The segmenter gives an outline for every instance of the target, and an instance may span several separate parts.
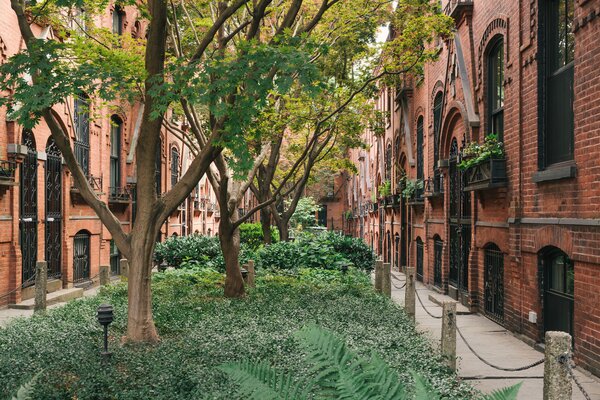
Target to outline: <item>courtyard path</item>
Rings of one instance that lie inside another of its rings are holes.
[[[503,367],[518,367],[530,364],[542,358],[544,354],[531,347],[498,324],[479,314],[461,315],[459,306],[457,324],[470,345],[487,361]],[[538,400],[543,398],[543,364],[522,372],[506,372],[494,369],[481,362],[466,346],[457,334],[457,363],[458,373],[461,378],[468,381],[481,391],[488,393],[495,389],[523,382],[519,395],[519,400]],[[441,320],[429,316],[416,298],[416,320],[419,330],[429,337],[438,349],[441,336]],[[430,290],[418,281],[416,289],[423,304],[432,315],[440,316],[442,311],[441,306],[429,300],[429,295],[434,295],[437,300],[454,300],[449,297]],[[600,399],[600,380],[586,372],[576,370],[575,374],[592,399]],[[392,298],[397,304],[404,305],[404,290],[405,274],[392,271]],[[578,388],[573,384],[573,400],[586,400]]]

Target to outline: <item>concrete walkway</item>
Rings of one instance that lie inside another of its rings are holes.
[[[514,336],[506,329],[485,317],[478,314],[461,315],[459,310],[457,324],[469,344],[487,361],[499,366],[510,368],[524,366],[543,358],[543,353],[536,350]],[[468,381],[481,391],[488,393],[493,390],[523,382],[519,394],[518,400],[535,400],[543,398],[543,364],[527,370],[518,372],[506,372],[494,369],[483,363],[472,354],[457,333],[457,364],[459,376]],[[431,339],[435,347],[439,347],[441,332],[441,321],[428,315],[416,298],[416,321],[420,331]],[[416,289],[424,305],[430,313],[436,316],[441,315],[442,310],[440,306],[430,301],[429,295],[434,295],[437,299],[454,300],[448,297],[429,290],[418,281]],[[576,369],[575,374],[592,399],[600,399],[600,379]],[[392,298],[397,304],[404,305],[404,288],[398,289],[405,283],[405,275],[394,271],[392,275]],[[573,383],[573,399],[586,400],[578,388]]]
[[[33,315],[33,310],[13,309],[5,308],[0,310],[0,328],[4,327],[13,320],[17,318],[23,318],[29,317]],[[88,289],[84,290],[83,297],[87,297],[94,296],[98,293],[100,286],[96,286]],[[67,303],[63,302],[48,306],[47,308],[50,309],[57,308]]]

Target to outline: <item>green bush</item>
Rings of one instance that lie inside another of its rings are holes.
[[[264,237],[261,224],[259,223],[245,223],[240,225],[240,240],[242,244],[246,244],[250,249],[256,250],[263,246],[264,242]],[[271,226],[271,232],[272,242],[274,243],[278,242],[279,238],[279,234],[278,230]]]
[[[259,249],[256,253],[256,265],[258,269],[292,270],[299,267],[299,252],[295,243],[283,241],[269,245]]]
[[[188,235],[190,236],[177,236],[171,237],[156,245],[154,258],[159,263],[166,261],[168,266],[176,268],[194,269],[203,268],[212,268],[220,272],[225,272],[225,264],[220,245],[218,236]],[[256,257],[254,250],[246,244],[242,242],[240,250],[240,263],[245,263]]]
[[[373,269],[376,259],[376,255],[372,250],[362,239],[350,237],[329,231],[320,235],[319,238],[331,243],[335,251],[343,255],[357,268],[362,270],[369,271]]]

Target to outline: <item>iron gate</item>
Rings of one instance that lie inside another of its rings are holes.
[[[51,137],[46,147],[46,152],[47,156],[45,172],[46,208],[45,235],[45,259],[48,264],[48,277],[60,278],[61,274],[62,238],[62,160],[60,151]]]
[[[90,235],[86,232],[79,232],[74,237],[74,248],[73,271],[73,283],[80,283],[89,280],[90,276]]]
[[[485,247],[484,260],[484,285],[485,311],[488,317],[499,322],[503,322],[504,298],[504,276],[503,255],[499,248],[494,243]]]
[[[443,241],[437,235],[434,239],[434,285],[441,287],[442,285],[442,259]]]
[[[568,332],[574,339],[574,296],[575,284],[574,263],[566,254],[557,248],[553,248],[545,253],[542,261],[543,291],[543,316],[544,332],[551,331],[559,331]]]
[[[417,237],[416,244],[416,272],[417,280],[422,281],[423,281],[423,264],[424,252],[423,243],[421,239]]]
[[[451,142],[449,167],[450,203],[449,234],[450,238],[449,283],[460,290],[464,291],[468,291],[468,257],[470,249],[471,230],[470,211],[470,194],[464,192],[465,181],[465,177],[461,170],[457,167],[459,160],[459,149],[455,138]]]
[[[31,131],[24,130],[22,142],[27,147],[28,151],[21,166],[20,183],[20,244],[22,256],[22,281],[25,286],[29,286],[34,284],[33,279],[35,276],[35,269],[37,258],[37,169],[37,156],[35,140]]]
[[[113,239],[110,242],[110,258],[111,274],[114,275],[120,275],[120,253]]]

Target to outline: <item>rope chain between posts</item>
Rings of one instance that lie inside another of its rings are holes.
[[[0,294],[0,299],[3,299],[14,293],[20,289],[24,288],[26,284],[35,280],[35,275],[25,281],[14,289],[1,295]]]
[[[566,366],[569,375],[585,398],[587,400],[592,400],[591,396],[587,393],[573,371],[574,365],[572,361],[572,354],[565,354],[558,357],[558,362]]]
[[[85,288],[86,290],[94,284],[94,279],[98,277],[99,277],[100,273],[97,274],[89,278],[88,282],[84,285],[81,286]],[[65,281],[68,283],[75,284],[75,283],[79,283],[81,281]]]
[[[514,372],[526,370],[537,366],[545,362],[545,358],[543,358],[530,364],[523,366],[514,368],[510,368],[498,366],[489,362],[479,355],[471,346],[467,341],[457,324],[456,329],[459,335],[470,351],[481,361],[485,364],[495,369],[503,371]]]
[[[415,287],[415,291],[414,291],[419,302],[421,306],[425,311],[428,315],[435,319],[442,319],[442,316],[438,316],[434,315],[430,312],[427,309],[424,305],[418,293],[418,289],[417,291]]]
[[[395,286],[393,287],[399,290],[402,289],[406,286],[406,281],[403,282],[405,283],[400,286],[395,285],[393,281],[395,281],[393,280],[398,278],[393,278],[395,279],[390,279],[392,286]]]

